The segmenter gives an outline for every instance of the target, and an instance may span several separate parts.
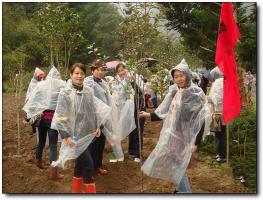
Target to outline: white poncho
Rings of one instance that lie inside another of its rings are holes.
[[[125,79],[121,80],[117,75],[115,84],[112,85],[112,116],[113,130],[120,141],[121,141],[127,137],[136,127],[134,117],[134,111],[135,107],[134,102],[134,91],[130,83],[127,79]]]
[[[57,104],[57,100],[60,89],[65,87],[66,83],[65,81],[61,80],[60,74],[57,69],[53,66],[49,72],[46,78],[46,80],[39,82],[36,87],[31,94],[30,97],[24,106],[23,109],[27,114],[28,119],[33,117],[42,113],[46,110],[55,110]]]
[[[164,121],[159,140],[155,148],[151,153],[145,162],[142,167],[142,171],[149,176],[169,181],[178,185],[186,171],[188,165],[192,154],[191,149],[195,142],[196,137],[202,126],[204,121],[204,105],[206,101],[206,97],[201,88],[197,87],[191,82],[190,73],[187,65],[184,60],[184,64],[181,63],[173,69],[181,71],[187,76],[187,87],[178,89],[171,102],[169,108],[167,115],[164,115]],[[165,113],[166,108],[163,104],[164,111],[159,110],[158,113]],[[168,105],[171,101],[167,101]]]
[[[40,69],[36,67],[34,74],[32,78],[28,87],[25,100],[26,103],[29,98],[32,92],[35,88],[39,82],[38,78],[39,78],[40,73],[44,74],[44,72],[40,70]]]
[[[84,86],[82,91],[78,91],[73,88],[71,80],[69,80],[66,88],[62,89],[58,97],[58,101],[53,120],[52,121],[51,128],[56,130],[59,132],[63,131],[73,138],[73,137],[77,138],[76,143],[73,147],[67,145],[66,139],[63,139],[62,144],[60,149],[59,158],[57,161],[52,163],[53,166],[58,166],[64,168],[65,162],[69,160],[77,158],[81,153],[85,151],[94,138],[96,130],[102,125],[103,125],[111,112],[111,108],[94,96],[93,89],[88,87]]]

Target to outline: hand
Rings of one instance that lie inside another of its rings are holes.
[[[98,128],[95,133],[95,137],[100,137],[101,133],[100,129]]]
[[[142,111],[138,113],[138,117],[141,118],[143,118],[150,117],[150,113],[144,112],[146,111]]]
[[[68,145],[71,147],[75,146],[74,145],[74,143],[71,137],[68,137],[66,140]]]
[[[193,154],[194,153],[197,151],[197,146],[195,144],[194,147],[193,145],[191,149]]]
[[[30,123],[24,119],[23,119],[22,123],[25,125],[28,125]]]

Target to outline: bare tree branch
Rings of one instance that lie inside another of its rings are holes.
[[[215,53],[215,51],[207,48],[200,45],[200,48],[207,51],[214,53]]]

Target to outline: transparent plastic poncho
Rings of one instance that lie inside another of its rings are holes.
[[[141,168],[143,172],[149,176],[162,179],[168,181],[179,184],[182,178],[185,173],[191,157],[192,152],[191,151],[192,147],[195,143],[195,139],[203,124],[205,115],[204,110],[204,105],[206,101],[206,97],[201,88],[197,87],[191,82],[189,69],[184,69],[187,67],[179,65],[175,68],[182,71],[187,75],[188,79],[187,87],[178,89],[170,105],[167,116],[164,120],[158,143]]]
[[[112,85],[112,116],[113,130],[116,134],[117,138],[121,141],[127,137],[136,127],[134,117],[135,106],[134,101],[134,91],[129,80],[125,79],[121,80],[117,75],[115,84]]]
[[[178,90],[178,89],[177,85],[173,84],[175,85],[171,85],[168,90],[168,94],[167,94],[162,102],[154,112],[159,118],[164,119],[166,117],[169,110],[169,108],[173,99],[175,95]]]
[[[94,77],[92,76],[90,76],[85,78],[84,83],[85,86],[90,87],[93,89],[94,93],[95,96],[107,105],[111,107],[112,107],[112,100],[107,82],[102,79],[100,80],[102,81],[98,82],[94,81]],[[112,146],[116,157],[119,158],[123,157],[123,152],[120,144],[120,140],[117,135],[117,132],[115,131],[114,130],[115,127],[113,121],[112,113],[111,113],[104,124],[104,129],[103,127],[102,132],[105,136],[110,145]]]
[[[28,119],[43,113],[43,111],[48,110],[55,110],[57,104],[57,100],[60,89],[65,87],[66,83],[65,81],[61,80],[60,74],[56,68],[52,67],[48,74],[46,78],[46,80],[39,82],[36,87],[31,94],[30,97],[24,106],[23,109],[27,114]]]
[[[33,76],[29,84],[26,95],[25,101],[26,103],[28,99],[32,92],[35,88],[39,82],[38,79],[39,76],[37,72],[39,71],[43,72],[38,68],[36,68]]]
[[[212,120],[212,116],[213,112],[217,112],[221,113],[222,112],[223,100],[223,78],[217,78],[212,84],[209,95],[208,95],[211,99],[213,103],[207,103],[206,106],[206,111],[205,126],[203,138],[207,135],[210,135],[210,127]],[[216,76],[219,77],[221,76]]]
[[[95,133],[98,128],[105,123],[111,111],[111,108],[94,96],[93,91],[91,88],[84,86],[82,91],[78,91],[72,87],[72,83],[70,79],[67,83],[67,87],[61,90],[60,95],[59,93],[58,101],[54,116],[52,121],[51,128],[57,130],[60,134],[61,130],[69,135],[73,138],[75,144],[72,148],[67,144],[66,139],[63,138],[59,154],[59,157],[57,161],[52,162],[52,166],[55,166],[64,168],[66,161],[77,158],[80,154],[84,152],[95,137]]]
[[[213,80],[215,80],[219,78],[223,78],[223,74],[220,70],[218,66],[214,67],[210,72],[211,77],[212,75]]]
[[[111,100],[109,90],[107,83],[107,82],[102,79],[101,78],[101,82],[99,83],[95,81],[94,80],[93,76],[89,76],[84,79],[84,85],[89,87],[93,88],[94,92],[94,95],[108,105],[111,105]]]

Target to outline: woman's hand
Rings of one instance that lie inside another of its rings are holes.
[[[74,145],[74,143],[71,137],[68,137],[66,140],[67,144],[71,147],[75,146]]]
[[[95,137],[100,137],[101,133],[100,129],[98,128],[95,133]]]
[[[192,153],[195,153],[196,152],[198,147],[195,145],[193,145],[191,149]]]
[[[143,118],[150,117],[150,113],[144,112],[146,111],[142,111],[138,113],[139,118]]]
[[[22,123],[25,125],[29,125],[29,122],[24,119],[23,119]]]

